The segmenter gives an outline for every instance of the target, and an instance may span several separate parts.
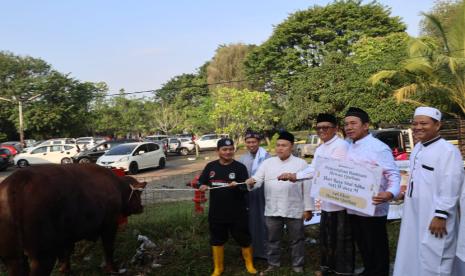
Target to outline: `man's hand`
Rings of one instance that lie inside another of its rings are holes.
[[[248,186],[253,187],[256,182],[257,181],[253,178],[250,178],[245,181],[245,182]]]
[[[234,187],[237,186],[237,182],[235,181],[233,181],[227,185],[230,187]]]
[[[208,186],[206,185],[202,185],[199,187],[199,191],[206,192],[204,191],[208,190]]]
[[[379,192],[376,196],[372,197],[373,203],[375,205],[376,205],[390,201],[392,198],[393,200],[393,194],[390,192]]]
[[[295,182],[297,181],[296,176],[296,174],[294,173],[282,173],[279,177],[278,175],[278,180],[287,181]]]
[[[429,228],[430,231],[432,235],[433,235],[436,237],[442,238],[443,236],[449,234],[447,233],[446,224],[446,219],[437,217],[434,217],[431,222]]]
[[[303,216],[304,221],[308,221],[312,219],[313,215],[312,211],[304,211]]]

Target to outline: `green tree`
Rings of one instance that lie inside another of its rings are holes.
[[[263,92],[251,91],[246,89],[242,90],[231,88],[222,87],[217,89],[213,92],[213,109],[210,116],[215,123],[217,132],[226,133],[231,134],[233,138],[238,138],[242,136],[248,128],[260,131],[268,129],[272,126],[272,122],[279,120],[275,116],[271,102],[271,97],[267,94]]]
[[[244,69],[244,63],[246,56],[254,46],[237,43],[238,44],[220,45],[217,50],[214,57],[207,67],[207,82],[210,84],[215,83],[228,82],[230,83],[223,83],[219,85],[209,85],[210,90],[214,89],[219,86],[241,89],[250,88],[248,82],[244,81],[246,77]]]
[[[124,90],[121,90],[119,95],[99,103],[95,108],[95,115],[94,128],[98,133],[107,134],[111,134],[116,137],[139,136],[143,133],[149,132],[147,124],[149,121],[149,117],[146,109],[146,100],[139,98],[126,98],[124,94]]]
[[[437,18],[441,23],[445,27],[451,25],[451,20],[458,9],[460,5],[461,0],[436,0],[434,5],[429,13]],[[420,23],[421,35],[435,38],[438,42],[441,41],[441,34],[433,23],[425,17]]]
[[[283,22],[276,26],[271,37],[265,42],[250,53],[245,63],[246,71],[249,78],[253,78],[266,89],[273,94],[286,94],[294,76],[307,72],[308,68],[321,66],[325,60],[325,52],[339,52],[346,56],[351,53],[351,45],[364,36],[376,37],[386,35],[393,32],[403,32],[406,27],[399,18],[390,16],[390,10],[378,3],[372,2],[362,5],[361,1],[347,0],[345,1],[336,1],[324,7],[314,6],[306,10],[296,12],[292,14]]]
[[[327,55],[325,63],[316,68],[310,68],[291,84],[282,119],[283,124],[288,128],[307,128],[312,126],[318,113],[327,112],[334,113],[341,118],[349,106],[357,106],[367,110],[374,124],[402,122],[409,118],[413,107],[405,103],[398,105],[392,97],[393,85],[385,84],[373,88],[366,80],[374,73],[383,68],[397,69],[399,62],[407,57],[406,49],[409,37],[404,33],[395,33],[384,37],[365,37],[353,44],[353,54],[348,58],[340,53],[331,53]]]
[[[417,104],[424,103],[438,106],[444,111],[455,113],[465,113],[465,51],[463,46],[465,45],[465,1],[462,1],[456,13],[450,20],[450,24],[445,28],[437,17],[430,14],[423,14],[431,23],[435,27],[441,38],[439,46],[435,41],[420,39],[412,39],[409,48],[409,58],[402,64],[402,68],[398,70],[383,70],[373,75],[370,80],[373,85],[381,82],[396,81],[403,78],[412,80],[407,84],[396,89],[394,94],[398,101],[409,101]]]

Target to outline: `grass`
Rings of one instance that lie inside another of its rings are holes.
[[[157,204],[146,207],[144,214],[130,217],[128,225],[118,235],[115,247],[115,253],[116,261],[128,270],[125,275],[210,275],[212,267],[207,218],[206,214],[198,215],[193,212],[193,203],[188,201]],[[101,275],[102,252],[100,243],[82,242],[77,245],[72,261],[73,275]],[[225,246],[225,275],[248,275],[245,270],[240,252],[240,248],[231,238]],[[319,257],[318,245],[307,241],[318,240],[318,225],[306,227],[306,262],[305,269],[308,275],[313,275],[314,271],[318,269]],[[148,251],[143,261],[136,263],[131,263],[131,259],[135,253],[139,244],[136,239],[138,234],[144,235],[151,239],[157,246],[153,249]],[[392,261],[394,257],[399,228],[399,222],[388,223]],[[290,251],[282,253],[282,267],[273,275],[292,275],[290,267]],[[263,270],[268,265],[263,261],[256,261],[255,265],[258,270]],[[159,267],[152,267],[154,263]]]

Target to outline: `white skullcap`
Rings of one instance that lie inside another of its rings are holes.
[[[415,111],[414,116],[422,115],[430,117],[438,121],[440,121],[442,116],[440,111],[438,109],[430,107],[417,107]]]

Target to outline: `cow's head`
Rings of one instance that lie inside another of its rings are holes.
[[[134,177],[127,176],[122,177],[125,184],[129,188],[125,194],[123,194],[124,205],[123,214],[127,216],[134,214],[139,214],[143,212],[143,208],[141,200],[141,196],[142,192],[146,186],[147,182],[138,182]]]

